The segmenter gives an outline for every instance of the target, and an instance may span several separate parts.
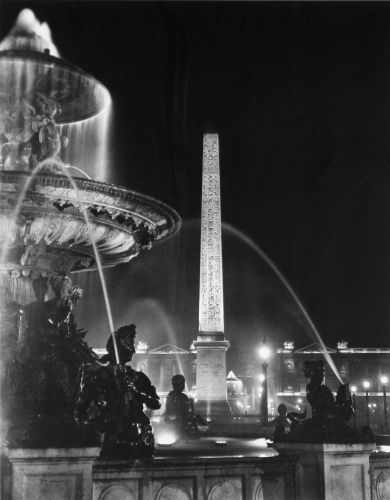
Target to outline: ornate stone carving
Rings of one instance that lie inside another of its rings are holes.
[[[378,500],[390,500],[390,472],[388,471],[383,471],[376,477],[375,489],[377,496]]]
[[[101,493],[98,500],[136,500],[136,497],[130,489],[123,485],[114,485],[110,486]]]
[[[183,486],[176,484],[169,484],[163,486],[157,494],[156,496],[156,500],[192,500],[192,496],[185,490]]]
[[[95,267],[95,258],[88,229],[81,207],[85,207],[89,215],[91,233],[100,254],[103,266],[111,266],[128,261],[136,256],[144,248],[150,248],[154,242],[164,239],[175,233],[180,224],[178,214],[164,204],[125,189],[93,181],[75,180],[78,190],[77,194],[66,177],[46,174],[37,175],[27,190],[26,196],[21,205],[20,213],[16,221],[12,220],[14,207],[22,187],[28,181],[28,174],[20,172],[2,171],[0,177],[2,188],[0,195],[0,245],[9,244],[8,260],[1,267],[10,269],[31,268],[42,271],[62,270],[66,272]]]
[[[221,228],[220,186],[219,171],[219,149],[218,134],[205,134],[203,140],[203,171],[201,225],[201,248],[200,281],[199,320],[199,332],[224,332],[223,286],[222,263]]]
[[[258,479],[257,484],[255,487],[254,496],[254,500],[264,500],[264,491],[263,484],[261,479],[262,478]]]
[[[242,497],[236,486],[230,481],[224,480],[226,481],[221,481],[216,484],[212,486],[208,495],[207,496],[207,500],[237,500]]]

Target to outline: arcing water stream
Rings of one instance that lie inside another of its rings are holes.
[[[313,333],[322,350],[322,352],[328,364],[341,384],[343,383],[341,376],[324,343],[317,329],[304,306],[294,290],[273,261],[268,256],[252,239],[236,228],[226,223],[223,223],[223,228],[238,238],[258,254],[268,265],[283,284],[290,294],[300,309],[306,320],[310,326]]]

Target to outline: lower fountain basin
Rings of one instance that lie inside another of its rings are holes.
[[[16,297],[18,288],[26,289],[25,281],[55,272],[62,272],[66,274],[76,271],[96,269],[96,259],[91,241],[93,237],[103,267],[110,267],[127,262],[134,258],[144,249],[150,249],[154,243],[164,240],[176,233],[182,222],[176,211],[160,201],[125,188],[91,180],[74,178],[75,187],[66,176],[44,173],[31,177],[28,172],[12,171],[0,171],[0,246],[1,252],[0,267],[3,285]],[[86,211],[89,221],[89,229],[85,217]]]
[[[92,235],[101,257],[103,267],[112,266],[128,261],[137,256],[143,248],[150,248],[155,242],[163,240],[174,234],[180,227],[180,217],[175,211],[163,203],[152,198],[121,187],[90,180],[75,179],[78,192],[72,187],[68,178],[59,175],[45,174],[36,175],[32,181],[21,204],[16,220],[12,220],[17,199],[29,177],[28,172],[2,171],[0,175],[0,243],[2,247],[8,243],[9,247],[5,261],[1,263],[1,269],[56,271],[61,270],[68,272],[95,268],[95,259],[88,228],[81,209],[83,205],[88,213]]]

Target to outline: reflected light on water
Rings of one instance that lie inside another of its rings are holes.
[[[159,446],[171,446],[175,443],[177,439],[175,434],[172,432],[166,431],[158,435],[155,436],[156,441]]]
[[[176,434],[172,428],[165,423],[160,420],[158,422],[153,419],[151,421],[155,438],[155,442],[160,446],[172,446],[178,439]]]

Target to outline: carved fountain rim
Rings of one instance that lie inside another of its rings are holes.
[[[177,211],[165,203],[150,196],[136,192],[125,187],[94,180],[77,177],[72,177],[79,190],[81,195],[86,192],[92,192],[109,198],[108,200],[96,199],[90,204],[109,206],[114,209],[134,214],[153,223],[158,230],[161,227],[164,231],[158,234],[156,240],[165,240],[177,233],[181,227],[182,221]],[[37,193],[37,186],[73,190],[70,180],[65,176],[47,173],[40,173],[35,175],[33,180],[26,193]],[[14,184],[19,186],[31,175],[30,172],[1,170],[0,173],[0,196],[10,193],[3,190],[2,186],[9,184]],[[137,211],[134,211],[133,205],[139,206]],[[138,210],[143,208],[147,213]],[[85,202],[82,198],[79,202]]]

